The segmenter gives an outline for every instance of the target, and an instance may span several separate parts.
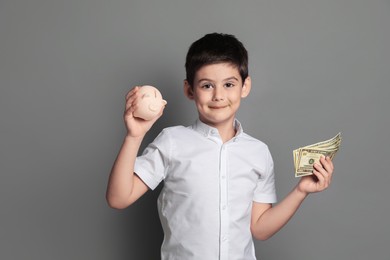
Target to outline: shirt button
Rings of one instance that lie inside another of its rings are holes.
[[[225,204],[222,208],[224,210],[227,208]]]
[[[228,240],[227,236],[224,236],[223,239],[224,243],[225,242]]]

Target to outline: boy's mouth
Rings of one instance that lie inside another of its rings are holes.
[[[227,105],[223,105],[225,106],[209,106],[209,108],[214,109],[222,109],[227,107]]]

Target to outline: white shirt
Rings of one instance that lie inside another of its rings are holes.
[[[235,125],[237,132],[236,136],[226,143],[222,142],[217,130],[197,120],[195,124],[189,127],[177,126],[164,129],[160,134],[145,150],[142,156],[137,158],[135,166],[135,173],[152,189],[156,188],[160,182],[164,180],[164,185],[158,199],[158,205],[160,218],[164,232],[164,240],[161,251],[163,260],[211,260],[218,259],[223,260],[256,259],[250,227],[252,202],[271,203],[276,202],[274,182],[273,161],[268,148],[264,143],[244,133],[239,122],[235,120]]]

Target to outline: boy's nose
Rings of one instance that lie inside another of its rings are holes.
[[[217,87],[214,89],[213,96],[213,101],[219,101],[224,100],[224,98],[223,89],[219,87]]]

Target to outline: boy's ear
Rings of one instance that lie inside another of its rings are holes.
[[[250,92],[251,88],[251,78],[248,76],[245,80],[243,85],[241,94],[241,98],[244,98],[248,96]]]
[[[185,95],[188,99],[193,100],[194,98],[193,88],[191,86],[187,80],[184,80],[184,93]]]

